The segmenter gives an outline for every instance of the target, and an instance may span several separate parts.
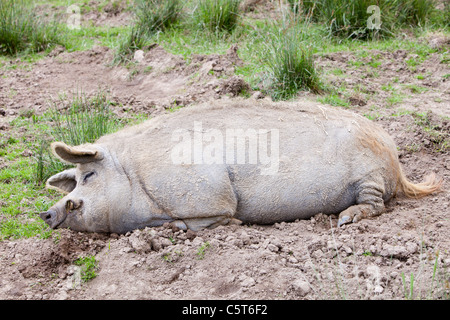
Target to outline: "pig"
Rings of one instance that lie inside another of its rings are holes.
[[[77,166],[55,175],[48,179],[45,187],[65,193],[64,197],[40,216],[51,228],[65,228],[85,232],[125,233],[139,228],[160,226],[166,223],[184,230],[189,229],[194,231],[230,224],[265,224],[309,218],[319,213],[338,215],[338,226],[377,216],[384,212],[386,202],[399,194],[414,198],[419,198],[441,190],[442,181],[433,174],[428,175],[421,183],[411,183],[402,171],[393,139],[380,127],[373,122],[350,111],[329,107],[308,101],[285,102],[245,99],[230,99],[185,107],[175,112],[154,117],[142,123],[102,137],[92,144],[69,146],[62,142],[52,142],[52,153],[61,160]]]

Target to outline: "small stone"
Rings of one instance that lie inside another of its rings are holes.
[[[418,250],[418,245],[416,243],[412,242],[407,242],[406,245],[406,250],[411,254],[413,254],[417,252]]]
[[[382,286],[380,285],[376,285],[374,288],[374,293],[379,294],[381,294],[383,291],[384,290]]]
[[[241,283],[242,286],[245,287],[250,287],[256,284],[256,282],[253,278],[249,277],[246,277]]]
[[[201,237],[196,237],[196,238],[192,240],[192,245],[195,246],[200,246],[204,243],[204,239]]]
[[[172,241],[167,238],[162,238],[160,242],[163,249],[164,248],[170,246],[173,244]]]
[[[443,266],[446,267],[450,267],[450,259],[444,259],[443,262]]]
[[[352,249],[349,247],[345,245],[343,247],[344,250],[348,255],[352,253]]]
[[[144,51],[142,50],[136,50],[134,56],[134,60],[135,60],[140,63],[144,60]]]
[[[293,264],[299,263],[298,262],[298,261],[295,257],[291,256],[292,257],[289,257],[288,261]]]
[[[159,251],[162,247],[161,243],[159,239],[160,238],[154,238],[149,242],[151,242],[151,246],[154,251]],[[187,239],[186,241],[188,241]]]
[[[272,252],[278,252],[279,248],[275,245],[271,243],[269,244],[268,244],[267,248]]]
[[[310,292],[310,286],[308,282],[302,279],[297,279],[292,283],[292,287],[294,291],[302,297],[306,295]]]

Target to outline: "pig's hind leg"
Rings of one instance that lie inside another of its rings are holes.
[[[365,218],[369,218],[377,216],[381,214],[385,211],[385,207],[384,203],[383,196],[385,192],[384,185],[382,181],[372,181],[364,183],[359,186],[358,192],[356,198],[356,204],[350,207],[343,211],[339,214],[338,227],[344,224],[353,222],[357,222]]]

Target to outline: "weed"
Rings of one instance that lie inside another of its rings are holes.
[[[421,26],[424,27],[430,17],[435,10],[435,0],[402,0],[397,2],[397,9],[398,14],[397,18],[399,23],[403,25]]]
[[[327,104],[334,106],[346,107],[346,108],[350,106],[350,103],[347,101],[341,98],[336,94],[329,94],[322,98],[318,98],[317,100],[322,103]]]
[[[88,256],[86,257],[81,257],[74,261],[74,264],[81,267],[81,278],[83,282],[87,282],[93,279],[97,276],[96,272],[98,269],[98,263],[96,260],[95,256]]]
[[[265,57],[268,69],[267,76],[270,82],[268,91],[274,100],[286,100],[294,97],[299,90],[309,90],[316,93],[322,91],[322,85],[315,65],[311,48],[307,46],[303,40],[303,34],[304,30],[296,24],[292,24],[287,26],[279,25],[274,25],[274,32],[269,34],[269,39],[267,39],[267,45]]]
[[[62,97],[58,103],[53,101],[48,115],[53,125],[50,131],[51,139],[41,137],[34,153],[34,178],[36,183],[41,184],[51,176],[71,166],[61,162],[53,157],[49,149],[50,141],[60,141],[70,145],[74,146],[86,143],[92,143],[105,134],[114,132],[122,126],[109,108],[110,103],[103,91],[94,96],[89,98],[82,94],[75,94],[67,107],[67,102]],[[57,107],[61,103],[65,108]]]
[[[416,26],[424,26],[436,12],[434,0],[380,0],[375,2],[368,0],[327,0],[319,1],[309,0],[303,2],[302,8],[305,15],[310,16],[315,21],[324,23],[330,35],[348,38],[369,39],[392,36],[396,30],[403,27]],[[376,28],[371,29],[368,25],[368,19],[374,14],[366,11],[374,3],[379,8],[381,25]],[[440,15],[437,19],[441,19]]]
[[[113,61],[113,64],[117,64],[125,62],[130,62],[132,59],[135,51],[143,48],[147,42],[148,38],[140,27],[141,26],[136,25],[131,27],[125,34],[121,36],[118,47],[116,50]]]
[[[363,115],[370,120],[373,120],[371,121],[378,119],[380,117],[379,113],[374,114],[370,113],[370,114],[368,113],[367,113],[363,114]]]
[[[401,275],[404,291],[404,295],[406,300],[412,300],[414,296],[414,275],[412,272],[410,276],[409,289],[406,281],[404,272],[402,272]]]
[[[183,252],[179,250],[177,250],[173,252],[167,252],[162,255],[162,257],[165,262],[172,263],[178,261],[179,258],[183,256]]]
[[[412,93],[417,94],[419,94],[428,91],[428,88],[418,86],[418,85],[413,84],[405,85],[405,87],[409,89]]]
[[[31,7],[23,0],[2,0],[0,3],[0,53],[9,55],[13,55],[23,51],[36,52],[42,51],[50,47],[55,44],[63,44],[60,35],[59,27],[56,22],[50,23],[45,23],[36,15]]]
[[[134,11],[135,17],[135,24],[122,36],[115,54],[113,62],[115,64],[123,62],[130,61],[135,51],[144,47],[156,33],[166,30],[171,26],[177,22],[182,8],[181,1],[179,0],[138,0]]]
[[[119,128],[118,121],[109,108],[110,103],[105,93],[99,92],[94,96],[89,98],[82,93],[75,94],[67,108],[62,109],[58,107],[54,101],[50,113],[50,118],[54,125],[52,134],[55,139],[71,145],[79,145],[85,143],[92,143],[103,135],[113,132]],[[62,100],[59,103],[64,105],[66,101]]]
[[[201,260],[204,258],[206,251],[210,246],[209,242],[206,242],[204,243],[198,248],[197,253],[198,259]]]
[[[402,102],[404,98],[404,96],[398,93],[394,92],[392,92],[392,93],[386,100],[387,105],[388,107],[392,107],[394,105]]]
[[[142,32],[149,36],[157,32],[166,30],[178,21],[182,8],[182,2],[179,0],[138,0],[135,13],[137,20],[136,24],[138,25]]]
[[[66,169],[70,168],[71,166],[64,163],[55,159],[50,150],[50,142],[44,138],[40,138],[40,140],[34,154],[33,161],[34,161],[33,170],[34,181],[39,185],[40,185],[53,175]]]
[[[241,0],[198,0],[197,6],[193,14],[194,23],[199,27],[210,31],[215,34],[219,34],[223,32],[231,33],[236,28],[239,17],[239,7]]]

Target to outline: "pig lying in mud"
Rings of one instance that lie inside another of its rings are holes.
[[[174,113],[156,117],[143,123],[100,138],[96,143],[70,147],[58,141],[52,144],[53,154],[62,160],[77,166],[52,176],[46,186],[68,194],[40,217],[52,228],[70,228],[76,231],[123,233],[148,226],[160,226],[168,221],[179,228],[196,230],[234,223],[269,224],[308,218],[319,213],[339,215],[339,225],[379,215],[384,211],[386,202],[398,193],[417,198],[439,191],[442,182],[430,174],[423,183],[413,184],[407,180],[400,167],[394,142],[385,131],[364,117],[339,109],[330,108],[309,102],[279,103],[257,100],[222,101],[184,108]]]

